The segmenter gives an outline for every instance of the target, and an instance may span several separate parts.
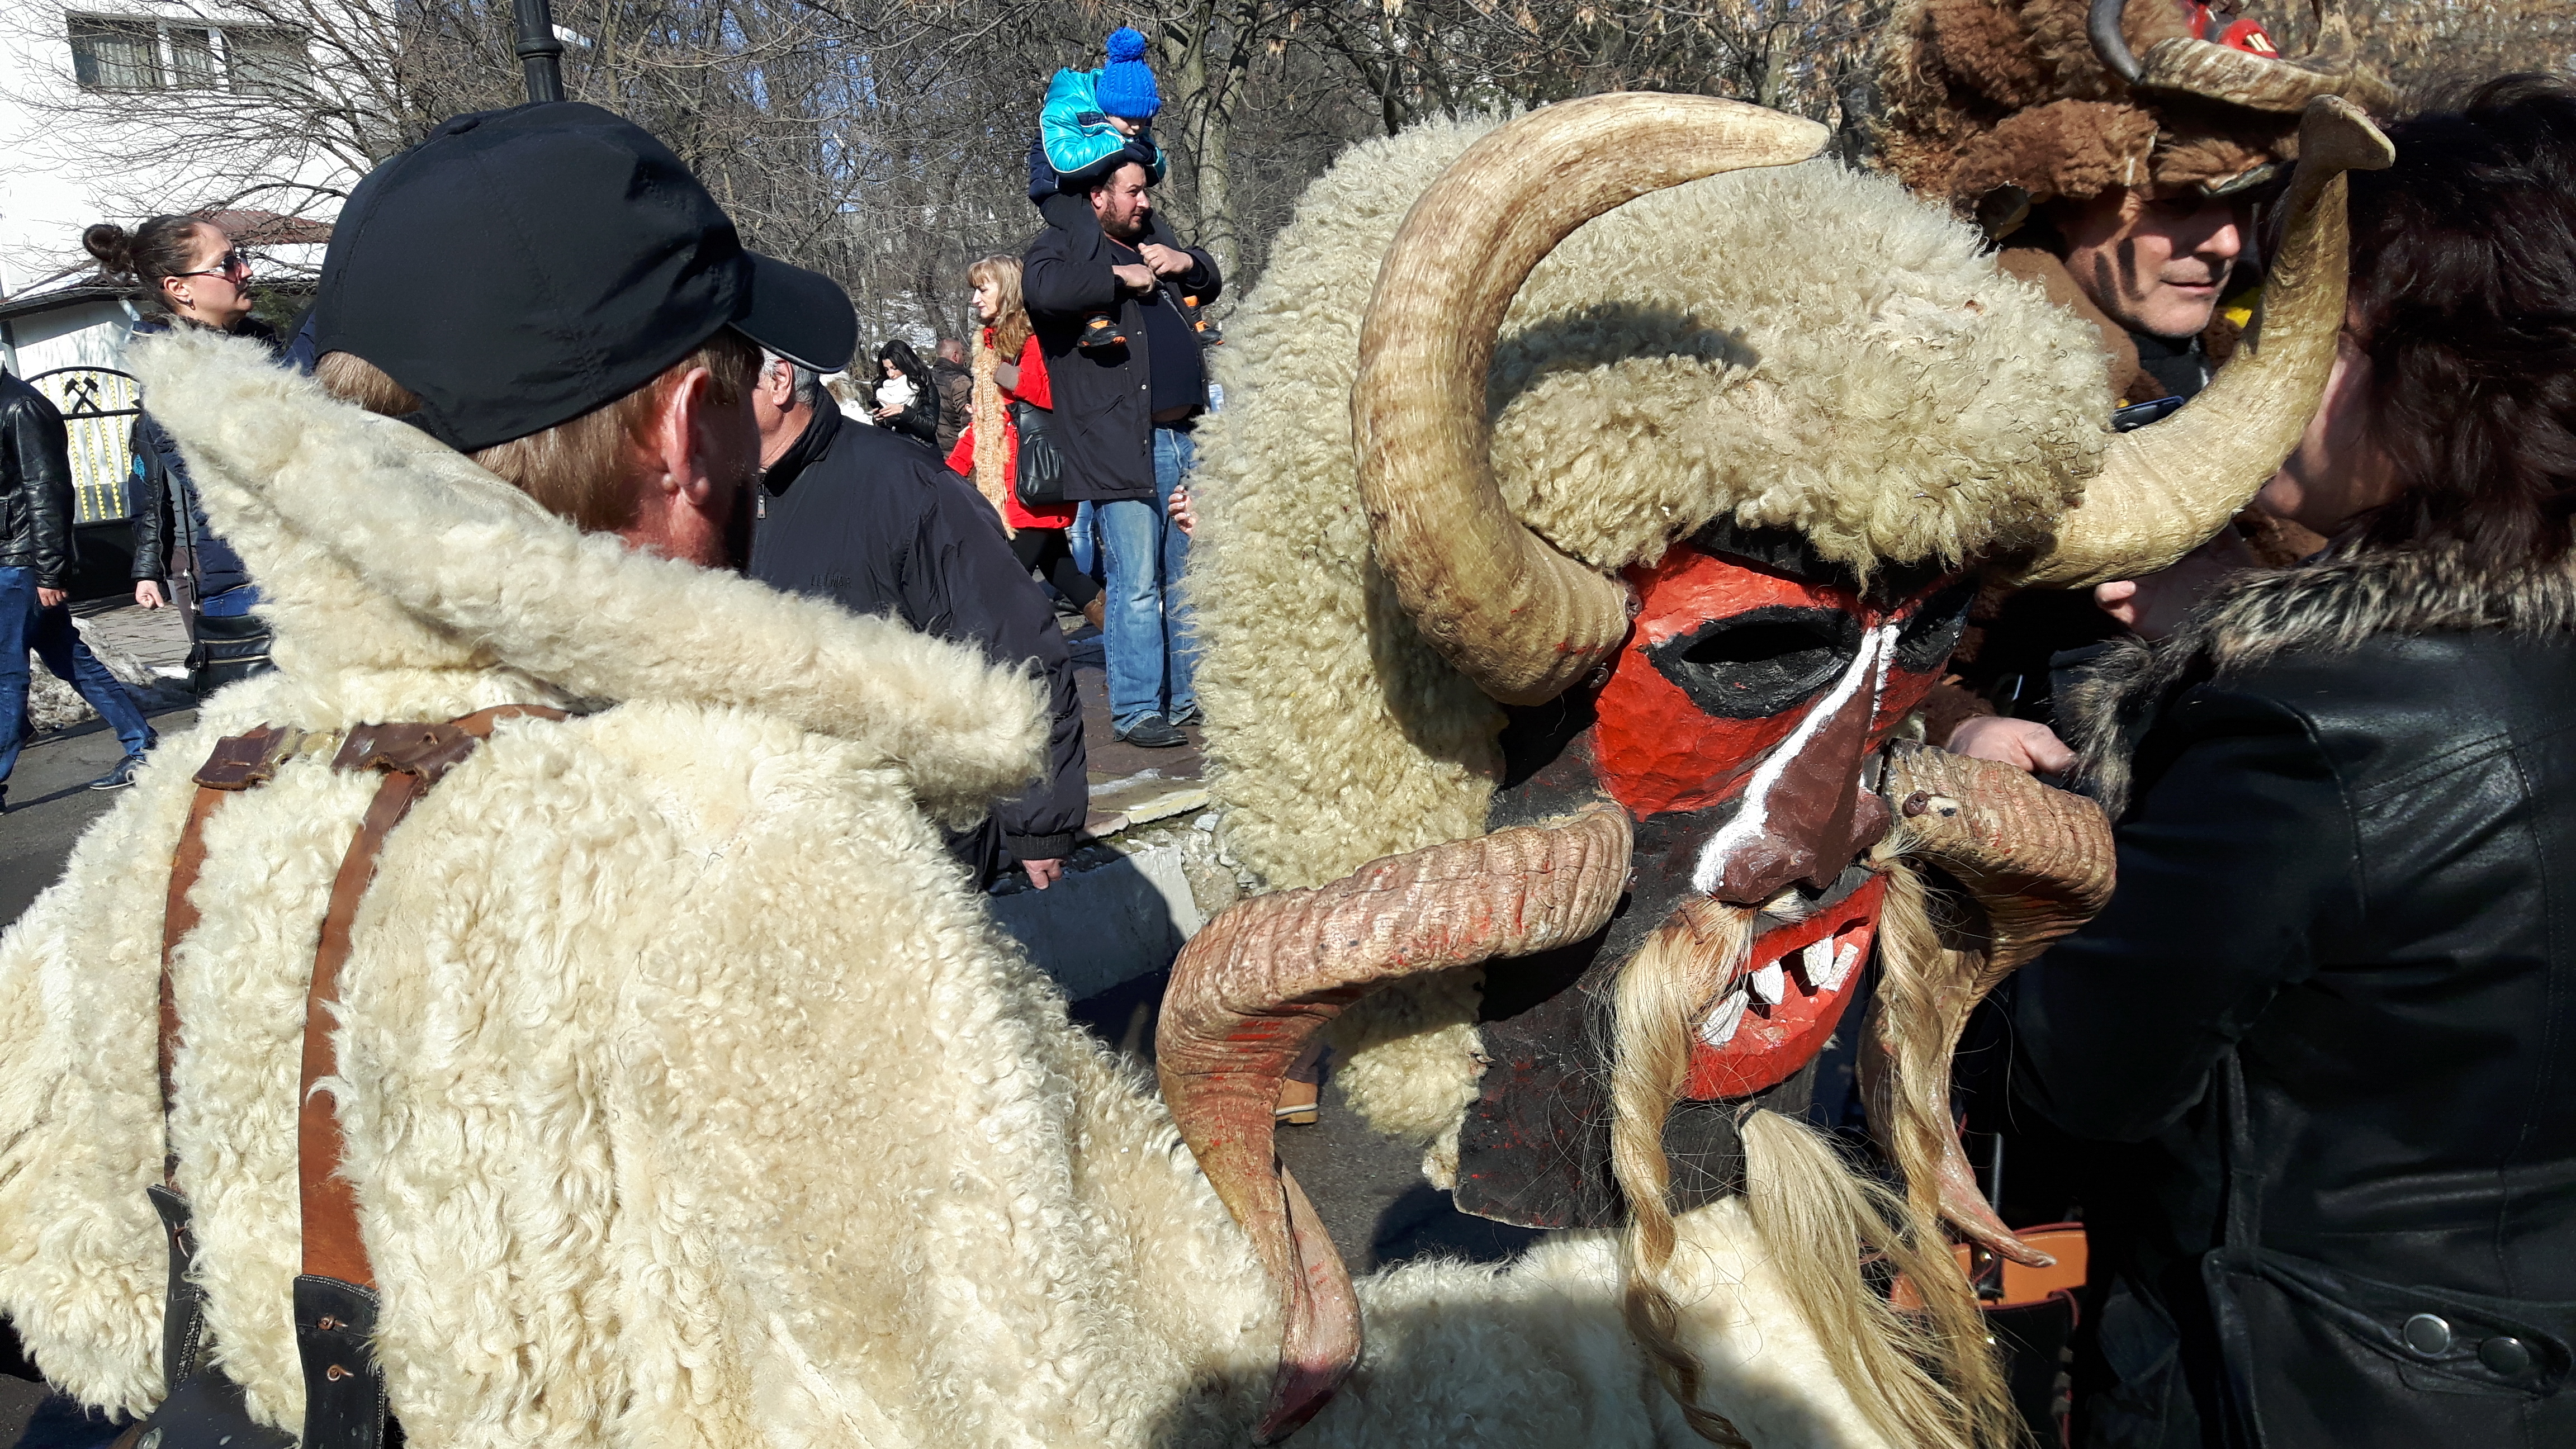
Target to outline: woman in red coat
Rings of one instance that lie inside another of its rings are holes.
[[[1020,565],[1037,572],[1078,608],[1095,628],[1101,624],[1100,585],[1073,563],[1068,534],[1078,506],[1070,502],[1032,507],[1022,503],[1017,492],[1020,439],[1012,403],[1050,410],[1052,399],[1042,353],[1033,335],[1021,290],[1021,262],[1017,256],[991,255],[969,268],[977,313],[983,325],[974,361],[974,402],[968,426],[949,455],[948,466],[975,481],[978,489],[1000,512]]]

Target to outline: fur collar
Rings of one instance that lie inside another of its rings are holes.
[[[2491,629],[2529,635],[2576,632],[2576,567],[2537,574],[2500,575],[2476,566],[2454,549],[2373,550],[2337,549],[2293,569],[2252,571],[2216,589],[2173,636],[2152,647],[2134,639],[2121,642],[2070,688],[2058,716],[2080,754],[2086,788],[2116,821],[2129,803],[2134,750],[2165,707],[2199,683],[2228,679],[2288,653],[2342,654],[2375,637]]]
[[[610,537],[583,533],[426,434],[334,399],[248,341],[184,328],[136,342],[128,355],[158,421],[180,445],[214,522],[259,580],[281,670],[331,714],[333,698],[408,699],[421,709],[456,694],[461,678],[517,675],[514,695],[615,703],[647,700],[742,708],[863,746],[904,772],[922,803],[947,822],[969,821],[1037,776],[1047,734],[1040,690],[1026,668],[990,666],[977,651],[732,575],[632,551]],[[352,675],[384,676],[392,687],[334,693]],[[312,728],[355,721],[299,719]]]

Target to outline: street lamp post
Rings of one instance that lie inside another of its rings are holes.
[[[516,54],[522,63],[528,97],[531,102],[562,102],[565,98],[559,59],[565,47],[556,35],[552,21],[550,0],[514,0],[517,39]]]

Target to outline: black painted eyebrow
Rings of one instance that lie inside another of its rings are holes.
[[[1690,540],[1700,551],[1756,565],[1804,583],[1859,591],[1859,578],[1849,567],[1821,557],[1804,535],[1787,528],[1746,528],[1722,516],[1703,526]]]
[[[1702,552],[1748,563],[1802,583],[1866,594],[1873,604],[1883,607],[1914,595],[1951,571],[1937,561],[1881,567],[1865,590],[1856,572],[1848,566],[1822,557],[1804,535],[1788,527],[1746,528],[1721,515],[1693,534],[1689,541]]]

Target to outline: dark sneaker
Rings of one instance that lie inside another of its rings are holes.
[[[112,770],[89,783],[88,788],[94,790],[112,790],[131,786],[144,758],[140,753],[123,757]]]
[[[1186,737],[1159,714],[1149,714],[1115,736],[1119,741],[1144,748],[1155,749],[1177,747],[1187,743]]]
[[[1170,717],[1170,723],[1177,727],[1189,727],[1204,724],[1204,712],[1194,703],[1174,712]]]
[[[1128,343],[1122,332],[1107,315],[1094,315],[1087,318],[1078,339],[1078,347],[1086,351],[1098,351],[1125,347]]]

